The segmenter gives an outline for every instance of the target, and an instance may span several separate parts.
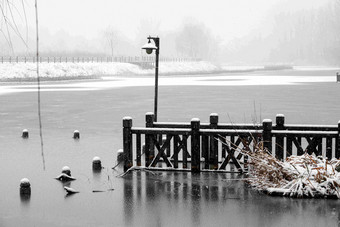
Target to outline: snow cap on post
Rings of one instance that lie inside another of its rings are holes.
[[[22,134],[22,138],[28,138],[29,137],[29,133],[27,129],[23,129]]]
[[[192,118],[191,121],[191,128],[194,129],[199,129],[200,125],[200,119],[198,118]]]
[[[119,149],[117,152],[117,161],[120,162],[124,160],[124,154],[123,149]]]
[[[218,124],[218,114],[216,113],[211,113],[210,116],[210,124],[214,124],[214,125]]]
[[[74,130],[73,137],[73,139],[80,139],[80,132],[78,130]]]
[[[31,186],[29,180],[27,178],[23,178],[22,180],[21,178],[20,185],[20,194],[23,195],[30,195],[31,193]]]
[[[145,116],[146,126],[147,127],[153,127],[154,122],[155,120],[155,116],[153,112],[147,112]]]
[[[276,125],[280,127],[283,127],[285,122],[285,118],[284,114],[277,114],[276,117]]]
[[[126,128],[131,128],[132,126],[132,118],[129,116],[127,116],[123,118],[123,127]]]
[[[263,130],[269,131],[272,130],[272,120],[270,119],[264,119],[262,123],[263,123]]]
[[[66,166],[65,165],[62,169],[62,173],[67,174],[65,175],[71,176],[71,172],[70,167]]]
[[[102,168],[101,161],[100,157],[96,156],[93,158],[92,165],[93,170],[101,170]]]

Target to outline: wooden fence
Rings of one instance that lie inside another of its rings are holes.
[[[67,62],[76,63],[96,63],[110,62],[133,63],[138,64],[145,63],[155,63],[155,56],[120,56],[110,57],[106,56],[98,57],[59,57],[51,57],[47,56],[45,57],[39,57],[39,62],[56,63],[69,63]],[[1,63],[26,63],[31,62],[35,63],[38,59],[36,57],[16,56],[2,56],[0,59]],[[160,57],[160,62],[183,62],[196,61],[200,61],[200,59],[194,58],[184,58],[164,57]]]
[[[188,170],[194,172],[199,172],[203,170],[225,171],[228,164],[234,164],[240,173],[247,170],[247,157],[243,151],[254,151],[257,147],[262,146],[272,152],[277,158],[282,160],[291,155],[300,155],[306,152],[309,154],[321,155],[330,159],[334,157],[340,158],[340,122],[334,126],[310,125],[293,125],[285,124],[285,117],[281,114],[277,114],[275,126],[270,119],[263,120],[262,124],[223,124],[218,122],[218,114],[210,114],[210,123],[200,123],[200,120],[196,118],[192,119],[190,123],[174,123],[154,122],[154,113],[146,113],[146,127],[132,127],[132,119],[128,117],[123,118],[123,135],[124,169],[125,171],[134,166],[157,167],[164,167],[163,162],[169,169]]]

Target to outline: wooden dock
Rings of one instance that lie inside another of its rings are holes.
[[[313,154],[327,157],[329,160],[334,157],[340,158],[340,121],[335,125],[299,125],[285,124],[285,117],[281,114],[277,114],[274,126],[271,119],[264,119],[262,124],[242,124],[218,123],[218,114],[210,114],[210,123],[201,123],[199,119],[193,118],[190,123],[181,123],[175,122],[171,123],[159,122],[154,122],[154,113],[147,113],[145,127],[133,127],[133,122],[132,118],[128,117],[123,118],[123,135],[124,169],[125,171],[133,166],[156,167],[159,162],[164,162],[167,169],[189,169],[193,172],[208,171],[222,171],[226,170],[227,165],[235,165],[239,172],[243,172],[247,171],[247,156],[244,151],[254,151],[260,147],[269,151],[277,158],[282,160],[291,155],[300,155],[304,153]]]

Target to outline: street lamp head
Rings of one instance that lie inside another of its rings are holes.
[[[147,54],[151,54],[153,51],[154,50],[158,49],[157,48],[152,42],[151,44],[150,38],[148,42],[148,43],[143,46],[142,49],[145,49]]]

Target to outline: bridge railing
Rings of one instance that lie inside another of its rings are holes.
[[[123,147],[125,160],[124,165],[125,170],[133,166],[155,167],[182,170],[190,170],[193,172],[199,172],[203,170],[227,171],[227,167],[231,168],[231,164],[241,172],[246,171],[248,157],[244,153],[258,149],[267,149],[279,159],[283,160],[290,155],[300,155],[306,152],[309,154],[321,155],[330,159],[334,157],[340,158],[340,122],[336,125],[332,126],[326,125],[286,125],[284,116],[279,113],[276,117],[276,123],[274,126],[271,120],[267,119],[260,124],[222,124],[218,122],[218,114],[210,114],[210,122],[201,124],[199,119],[195,118],[189,123],[174,123],[154,122],[154,117],[153,113],[147,113],[145,127],[132,127],[132,118],[126,117],[123,120]]]

